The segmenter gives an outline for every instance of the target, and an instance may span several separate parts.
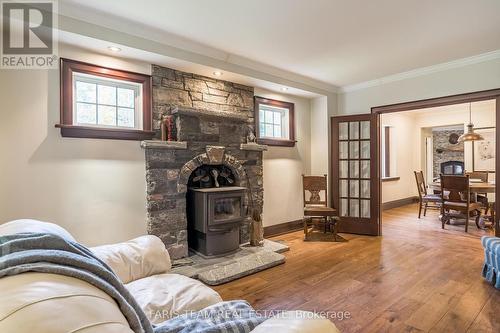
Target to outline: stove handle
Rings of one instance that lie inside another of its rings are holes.
[[[234,228],[235,227],[225,228],[212,228],[210,227],[209,226],[208,231],[213,232],[231,232]]]

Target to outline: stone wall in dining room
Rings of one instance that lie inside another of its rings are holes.
[[[439,178],[441,171],[441,163],[451,161],[457,161],[464,162],[464,147],[463,143],[453,144],[449,142],[450,135],[455,134],[459,136],[464,133],[464,129],[443,129],[435,128],[432,130],[433,138],[433,178]]]

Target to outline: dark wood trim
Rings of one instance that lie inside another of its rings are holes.
[[[301,218],[300,220],[296,220],[292,221],[264,227],[264,237],[270,237],[284,234],[292,232],[303,229],[303,221]]]
[[[379,114],[386,113],[408,111],[419,109],[465,103],[494,99],[500,96],[500,87],[499,89],[495,89],[470,93],[459,94],[416,101],[406,102],[382,106],[372,107],[370,112]]]
[[[384,139],[385,163],[384,178],[386,178],[386,179],[391,177],[390,170],[390,127],[385,126],[387,127],[384,127]]]
[[[82,138],[107,139],[124,140],[139,140],[139,141],[151,139],[155,133],[154,131],[148,131],[129,129],[101,128],[90,127],[82,126],[77,126],[57,124],[56,127],[61,129],[61,134],[63,137]]]
[[[99,66],[83,62],[62,58],[60,60],[60,124],[55,126],[61,128],[61,135],[64,137],[82,137],[108,139],[141,140],[150,139],[154,136],[154,131],[152,131],[152,80],[150,75],[115,69]],[[143,130],[131,129],[112,129],[97,127],[77,126],[73,125],[73,73],[81,73],[138,83],[142,85],[142,96]]]
[[[395,176],[393,177],[382,177],[381,180],[383,182],[387,182],[396,181],[400,180],[400,177],[399,176]]]
[[[413,197],[409,197],[395,200],[383,203],[382,206],[382,210],[386,210],[395,208],[399,207],[418,202],[419,198],[416,196],[411,196]]]
[[[296,142],[295,139],[295,122],[294,107],[294,103],[293,103],[255,96],[254,97],[254,109],[255,127],[255,131],[258,143],[273,146],[294,147]],[[270,105],[282,108],[285,108],[289,110],[289,140],[280,139],[262,138],[260,137],[259,114],[259,108],[260,104]]]

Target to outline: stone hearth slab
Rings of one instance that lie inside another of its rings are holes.
[[[245,256],[236,261],[216,265],[211,269],[198,274],[198,279],[209,285],[217,285],[225,283],[260,271],[283,263],[285,262],[285,256],[281,254],[269,251],[263,251]]]
[[[283,243],[268,240],[264,240],[263,246],[259,247],[251,247],[248,243],[240,245],[240,250],[236,253],[221,257],[213,258],[204,258],[198,254],[193,254],[186,258],[175,260],[173,262],[173,268],[171,272],[187,276],[193,278],[197,278],[208,284],[213,285],[220,284],[234,280],[280,264],[285,261],[285,257],[279,253],[288,251],[289,247]]]

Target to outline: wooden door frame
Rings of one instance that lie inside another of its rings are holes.
[[[377,128],[380,128],[380,118],[381,114],[413,110],[458,104],[496,99],[496,115],[495,128],[500,118],[500,89],[495,89],[447,96],[421,100],[374,107],[371,108],[371,113],[376,115]],[[496,186],[495,197],[495,235],[500,238],[500,224],[498,214],[500,205],[498,201],[500,197],[500,131],[496,130],[496,142],[495,181]],[[378,177],[379,187],[378,185],[379,194],[378,198],[380,208],[382,204],[382,198],[381,193],[382,189],[381,174],[379,169]],[[377,131],[378,153],[378,161],[381,157],[380,136],[380,131]],[[381,217],[381,208],[380,211],[380,222],[382,222]]]
[[[372,204],[380,202],[380,185],[377,178],[380,169],[379,154],[371,155],[370,161],[371,165],[370,178],[370,190],[372,194],[370,198],[370,213],[371,217],[376,216],[377,222],[376,226],[365,224],[361,227],[360,223],[346,224],[341,223],[339,232],[379,236],[382,234],[380,214],[381,206]],[[335,121],[366,121],[368,116],[370,123],[375,115],[367,113],[365,114],[359,114],[332,116],[330,120],[331,136],[330,140],[331,146],[331,156],[339,156],[339,149],[338,145],[334,144],[335,138],[335,134],[338,136],[334,131],[334,125]],[[330,163],[330,178],[329,183],[331,190],[330,203],[331,207],[339,209],[340,192],[338,186],[335,186],[335,182],[339,180],[335,175],[336,167],[335,163]],[[373,140],[378,140],[379,126],[376,118],[375,125],[370,127],[370,151],[376,151],[380,144],[379,142]]]

